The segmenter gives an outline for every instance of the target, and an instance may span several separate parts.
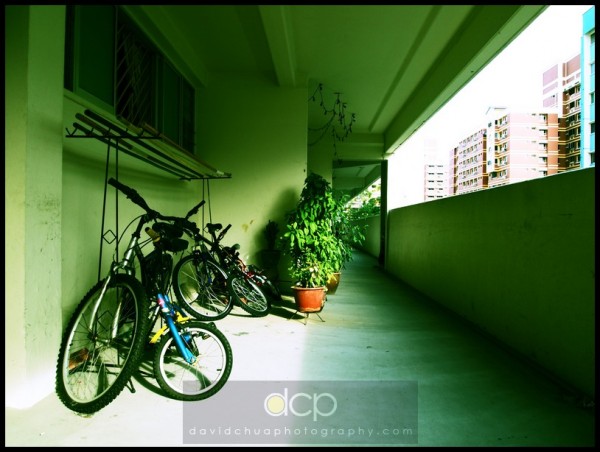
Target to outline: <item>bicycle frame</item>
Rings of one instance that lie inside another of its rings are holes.
[[[230,228],[231,224],[227,225],[217,236],[217,233],[220,229],[220,224],[214,224],[208,223],[207,228],[212,238],[212,242],[201,235],[202,240],[210,246],[210,251],[218,257],[217,261],[225,268],[232,269],[236,271],[245,278],[251,280],[261,288],[265,282],[265,276],[261,274],[257,267],[252,265],[248,265],[240,258],[237,244],[229,247],[221,244],[222,239]]]
[[[138,257],[143,256],[139,244],[141,228],[150,220],[146,215],[142,215],[139,219],[136,228],[131,237],[128,246],[125,251],[121,260],[113,260],[99,296],[92,311],[91,319],[91,323],[95,325],[97,312],[112,278],[116,274],[121,270],[130,275],[135,276],[135,269],[133,263],[133,256],[137,255]],[[117,309],[117,315],[115,315],[111,329],[112,333],[112,338],[116,337],[116,333],[120,319],[121,304]]]
[[[183,323],[190,319],[190,317],[184,316],[179,307],[171,302],[168,296],[158,293],[157,296],[157,304],[160,308],[160,314],[165,323],[154,335],[150,341],[151,344],[156,343],[165,332],[169,330],[173,337],[177,348],[182,357],[190,364],[194,364],[197,358],[190,352],[185,344],[185,340],[179,332],[175,323]]]
[[[172,302],[167,294],[161,292],[158,287],[148,287],[149,281],[142,281],[147,270],[145,257],[142,251],[143,246],[160,238],[149,228],[145,228],[150,238],[140,243],[142,227],[154,219],[162,219],[168,221],[181,221],[181,218],[164,216],[150,209],[142,198],[132,189],[121,184],[111,178],[111,184],[127,195],[133,202],[146,210],[146,214],[141,215],[123,257],[120,261],[113,261],[109,276],[103,290],[105,290],[112,275],[122,270],[129,275],[135,276],[134,257],[140,262],[141,279],[147,294],[152,299],[156,298],[156,305],[152,314],[150,328],[155,324],[159,315],[165,323],[155,334],[149,342],[155,344],[168,329],[174,340],[179,353],[189,364],[193,364],[196,360],[195,356],[189,351],[185,344],[185,340],[179,332],[176,324],[186,322],[190,317],[185,316],[181,308]],[[205,202],[201,202],[188,213],[188,217],[199,208]],[[160,249],[161,254],[167,253],[165,249]]]
[[[185,341],[187,339],[180,334],[177,324],[181,324],[191,319],[191,317],[185,315],[182,309],[176,304],[172,302],[168,294],[161,292],[158,287],[147,287],[150,281],[146,281],[144,287],[151,300],[157,303],[152,307],[153,313],[151,317],[151,329],[160,317],[164,323],[149,341],[152,344],[157,343],[162,336],[168,332],[172,335],[177,348],[182,357],[190,364],[194,364],[197,358],[189,351]],[[147,272],[145,256],[142,251],[143,246],[151,241],[157,240],[152,231],[146,230],[151,237],[140,246],[139,240],[135,242],[133,250],[140,263],[140,269],[143,276]],[[160,249],[160,254],[163,255],[168,251]],[[128,269],[133,270],[130,266]]]
[[[203,236],[197,226],[193,222],[188,222],[184,227],[184,231],[194,242],[190,253],[201,259],[203,262],[212,261],[224,270],[227,270],[229,265],[222,261],[219,254],[214,251],[215,243],[218,248],[218,242],[212,241]],[[215,254],[217,254],[217,258],[215,258]]]
[[[208,239],[199,233],[195,235],[196,245],[202,247],[203,251],[207,253],[212,259],[225,269],[234,270],[246,277],[251,279],[251,277],[246,270],[245,265],[238,256],[228,250],[225,246],[221,244],[221,241],[231,226],[230,224],[221,230],[221,225],[217,223],[207,223],[206,228],[211,236],[212,240]],[[222,231],[217,235],[218,230]]]

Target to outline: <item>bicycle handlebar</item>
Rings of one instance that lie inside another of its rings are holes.
[[[205,200],[202,200],[202,201],[189,211],[184,218],[184,219],[188,220],[187,219],[198,212],[199,208],[205,204]]]
[[[111,177],[107,182],[122,192],[134,203],[146,211],[150,218],[158,218],[167,221],[171,221],[180,227],[193,233],[199,231],[197,226],[195,223],[188,220],[189,217],[197,212],[200,207],[205,204],[204,199],[189,211],[185,218],[172,216],[166,216],[150,208],[147,203],[139,193],[134,189],[118,181]]]
[[[219,242],[221,241],[229,229],[230,229],[232,225],[230,224],[228,224],[221,232],[218,237],[217,240]]]
[[[107,182],[125,194],[130,200],[150,214],[154,214],[159,215],[158,212],[151,209],[146,202],[136,190],[118,181],[111,177]]]

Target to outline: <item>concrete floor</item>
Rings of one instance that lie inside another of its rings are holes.
[[[246,399],[218,401],[217,397],[236,384],[284,381],[323,381],[364,385],[387,381],[414,381],[418,386],[418,435],[412,445],[401,439],[395,445],[420,446],[595,446],[595,412],[593,407],[584,407],[549,378],[400,282],[387,276],[372,257],[358,253],[343,274],[337,293],[329,296],[321,315],[325,323],[312,313],[305,326],[300,315],[289,319],[294,311],[292,301],[286,300],[266,318],[252,318],[237,310],[216,323],[230,340],[234,355],[234,366],[228,384],[213,398],[186,405],[186,418],[215,409],[222,416],[240,409]],[[91,417],[82,417],[66,409],[54,394],[27,410],[5,409],[5,446],[196,446],[205,444],[184,444],[184,404],[165,397],[152,377],[144,374],[150,363],[145,362],[135,382],[136,393],[125,389],[115,401]],[[390,402],[373,406],[373,399],[358,397],[355,420],[374,426],[396,415],[399,409],[391,394]],[[346,445],[375,444],[369,440],[353,441],[345,436],[336,443]],[[293,445],[291,440],[282,438],[280,444]],[[319,441],[308,440],[308,446]],[[243,441],[230,441],[235,446]]]

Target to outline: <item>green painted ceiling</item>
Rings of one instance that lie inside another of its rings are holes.
[[[257,72],[270,75],[279,86],[307,86],[310,94],[319,82],[332,92],[342,92],[348,111],[356,113],[356,121],[349,139],[339,146],[334,164],[334,185],[368,185],[371,181],[364,179],[379,161],[389,155],[457,92],[538,16],[548,6],[542,5],[288,5],[247,6],[234,5],[155,5],[126,7],[144,27],[165,37],[163,43],[170,55],[174,52],[189,68],[196,83],[207,84],[220,73]],[[322,111],[309,109],[309,126],[321,125]]]

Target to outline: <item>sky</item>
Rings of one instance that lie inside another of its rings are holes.
[[[565,62],[580,53],[583,22],[583,14],[594,5],[551,5],[500,54],[481,71],[472,81],[452,98],[449,102],[402,145],[389,160],[389,209],[423,201],[423,167],[424,141],[437,141],[437,152],[447,160],[450,149],[472,133],[485,126],[485,114],[489,106],[503,106],[511,109],[525,111],[542,111],[542,73],[556,64]],[[506,70],[515,67],[524,67],[522,71]]]

